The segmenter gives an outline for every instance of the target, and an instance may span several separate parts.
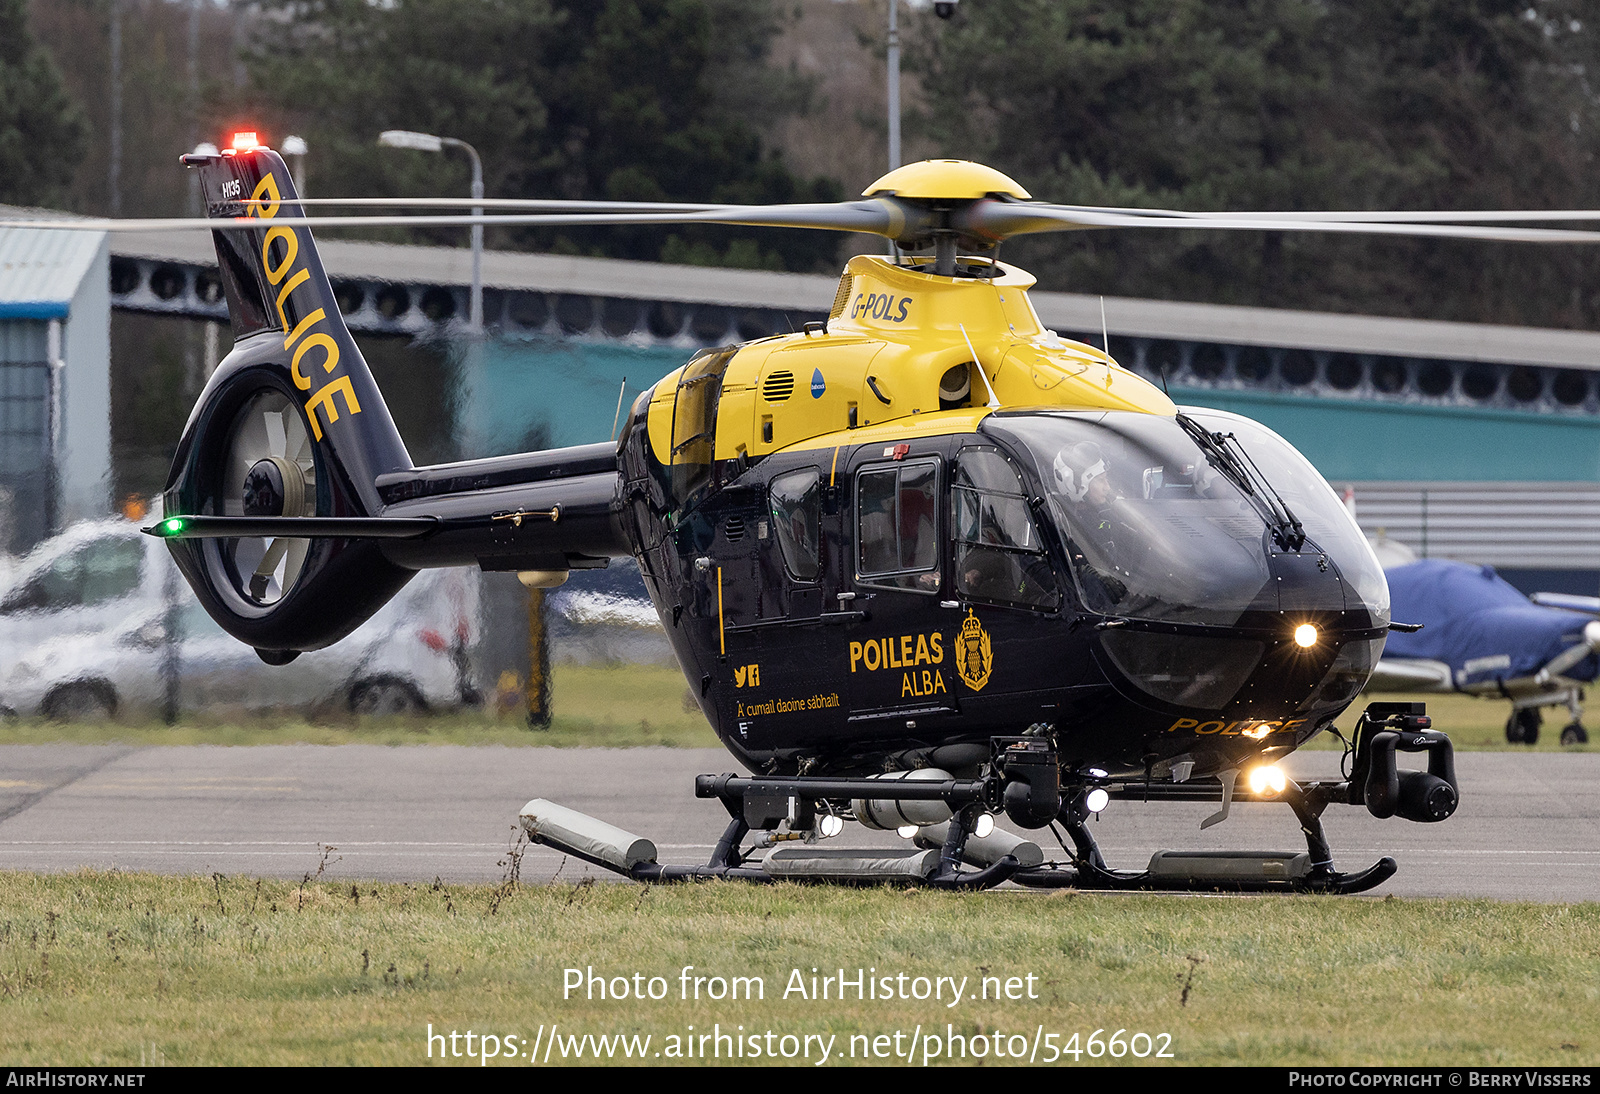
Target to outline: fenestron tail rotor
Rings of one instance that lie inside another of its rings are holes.
[[[338,641],[379,609],[416,571],[389,561],[373,539],[396,533],[395,523],[382,521],[378,477],[414,466],[344,319],[311,234],[290,222],[297,207],[292,177],[278,154],[254,146],[231,155],[192,157],[207,207],[216,215],[208,219],[235,338],[234,350],[214,370],[184,430],[162,500],[167,518],[147,531],[161,535],[204,608],[226,630],[275,665]],[[429,530],[429,522],[405,522],[402,534],[418,535]]]
[[[307,517],[316,515],[316,476],[310,437],[296,407],[279,391],[264,391],[248,401],[239,413],[227,444],[222,495],[224,516],[274,517],[279,516]],[[218,545],[235,591],[257,605],[272,605],[292,589],[304,565],[310,540],[279,537],[223,540]]]

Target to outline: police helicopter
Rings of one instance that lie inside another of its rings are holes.
[[[921,883],[957,889],[998,885],[1364,891],[1394,874],[1392,857],[1358,872],[1337,871],[1319,817],[1334,803],[1424,823],[1448,819],[1459,801],[1451,745],[1418,703],[1371,704],[1354,722],[1340,779],[1296,782],[1277,764],[1341,717],[1372,674],[1394,622],[1383,571],[1347,509],[1305,458],[1272,431],[1239,415],[1180,405],[1099,349],[1044,329],[1027,297],[1034,278],[997,258],[1001,242],[1023,233],[1098,228],[1335,231],[1522,241],[1600,242],[1600,233],[1474,222],[1593,219],[1587,214],[1192,213],[1044,204],[1002,173],[970,161],[929,161],[892,170],[852,203],[756,207],[524,201],[416,202],[497,213],[309,216],[280,157],[245,134],[219,154],[182,157],[200,176],[209,216],[195,221],[32,221],[30,227],[211,228],[236,343],[204,388],[181,436],[156,527],[203,605],[223,628],[289,674],[298,653],[340,641],[425,567],[476,566],[546,588],[617,557],[634,557],[690,687],[719,738],[748,773],[699,776],[694,793],[724,803],[731,819],[707,865],[662,865],[651,842],[545,800],[528,802],[521,819],[531,837],[639,880],[719,878]],[[616,442],[415,467],[334,299],[310,229],[380,224],[653,224],[694,222],[872,232],[893,242],[893,255],[850,258],[828,318],[799,332],[700,352],[634,401]],[[1286,803],[1306,838],[1304,853],[1158,852],[1144,871],[1109,869],[1086,822],[1115,799],[1218,802],[1211,824],[1239,801]],[[849,822],[916,835],[911,854],[837,849],[829,842]],[[1025,831],[1057,827],[1062,859],[992,825],[1000,814]],[[1399,752],[1425,756],[1425,770],[1401,769]]]

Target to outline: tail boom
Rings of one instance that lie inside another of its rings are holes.
[[[325,647],[361,625],[423,567],[473,565],[492,570],[563,570],[603,565],[611,557],[631,553],[621,525],[621,489],[615,445],[602,444],[423,468],[414,466],[363,356],[346,326],[308,228],[275,221],[298,216],[297,194],[283,159],[267,148],[184,158],[198,170],[210,217],[231,219],[213,233],[236,346],[210,378],[184,429],[164,494],[165,521],[155,527],[209,614],[229,633],[283,664],[297,651]]]

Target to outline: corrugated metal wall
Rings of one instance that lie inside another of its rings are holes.
[[[0,364],[16,363],[35,364],[48,361],[48,320],[0,319]]]
[[[49,406],[48,324],[45,320],[0,320],[0,551],[19,552],[27,549],[49,528],[51,516],[48,456]]]
[[[1336,491],[1353,485],[1358,523],[1371,536],[1382,530],[1389,538],[1406,544],[1420,555],[1516,569],[1563,569],[1588,570],[1600,567],[1600,484],[1567,482],[1358,482],[1351,484],[1333,482]]]

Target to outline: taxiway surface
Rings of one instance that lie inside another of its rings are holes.
[[[343,746],[171,747],[16,745],[0,747],[0,869],[68,871],[84,867],[177,874],[254,875],[297,879],[326,860],[325,878],[402,881],[495,882],[502,878],[520,807],[532,797],[549,798],[655,840],[663,862],[704,862],[727,817],[719,803],[692,798],[693,775],[735,769],[721,750]],[[1401,871],[1374,894],[1561,901],[1600,900],[1600,753],[1465,753],[1457,756],[1463,803],[1452,820],[1432,825],[1376,820],[1357,808],[1331,806],[1323,818],[1340,869],[1361,869],[1385,853],[1398,858]],[[1304,846],[1290,811],[1281,805],[1237,805],[1229,821],[1202,832],[1197,825],[1216,805],[1116,803],[1093,828],[1111,866],[1141,867],[1155,849],[1301,850]],[[606,873],[543,847],[533,847],[522,861],[521,877],[529,884]],[[1290,758],[1289,768],[1303,777],[1335,775],[1338,754],[1310,751]],[[838,845],[864,843],[862,828],[849,824]],[[1047,831],[1031,834],[1049,852],[1054,843]],[[871,843],[898,843],[893,834],[873,834]]]

